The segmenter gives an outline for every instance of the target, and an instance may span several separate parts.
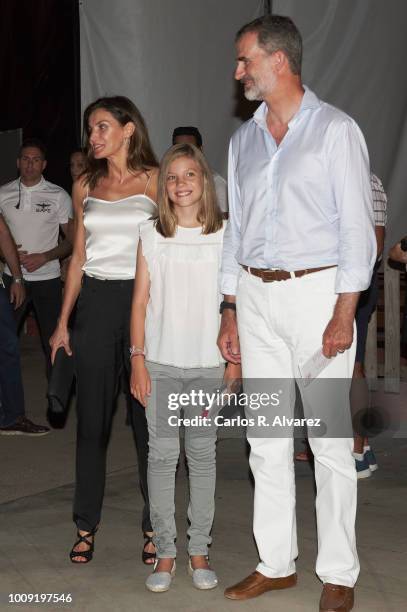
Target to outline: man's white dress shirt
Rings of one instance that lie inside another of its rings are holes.
[[[376,255],[372,197],[368,154],[364,138],[355,121],[343,112],[322,101],[310,89],[306,88],[299,110],[290,121],[286,135],[278,147],[266,124],[267,106],[262,102],[251,120],[243,124],[230,141],[228,182],[229,198],[229,222],[225,233],[222,272],[222,290],[224,294],[235,295],[240,264],[255,268],[275,268],[291,271],[334,265],[338,266],[335,289],[337,293],[362,291],[368,287]]]

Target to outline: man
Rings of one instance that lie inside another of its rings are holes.
[[[359,293],[368,287],[376,253],[368,156],[363,136],[354,121],[344,113],[325,103],[301,83],[302,40],[296,27],[288,17],[270,16],[257,19],[240,29],[236,37],[237,63],[235,78],[243,83],[246,99],[263,101],[255,113],[232,137],[229,153],[229,223],[225,234],[222,285],[224,299],[218,344],[225,358],[235,364],[241,360],[246,392],[252,388],[256,379],[280,379],[287,393],[280,396],[283,407],[292,414],[295,398],[294,380],[300,368],[318,351],[330,360],[320,378],[345,379],[346,387],[332,396],[332,401],[340,410],[340,420],[348,421],[347,437],[314,437],[309,439],[315,458],[315,475],[317,488],[316,509],[319,547],[315,571],[324,584],[320,605],[320,611],[336,610],[347,611],[353,607],[353,589],[359,570],[354,531],[356,508],[356,475],[352,451],[353,444],[349,410],[349,386],[354,364],[353,324]],[[297,551],[292,436],[275,438],[252,435],[249,426],[250,464],[255,480],[253,529],[261,561],[253,574],[224,592],[229,599],[249,599],[270,590],[290,587],[296,585],[295,562]],[[310,399],[318,386],[315,381],[307,387],[300,385],[305,416],[314,409]]]
[[[25,299],[25,292],[19,260],[16,247],[8,228],[0,214],[0,249],[7,263],[12,274],[9,297],[0,278],[0,435],[22,435],[39,436],[49,433],[48,427],[37,425],[25,417],[24,395],[21,372],[18,338],[11,304],[15,303],[13,308],[19,308]]]
[[[51,368],[49,339],[55,329],[61,305],[61,285],[59,260],[69,255],[71,251],[71,243],[66,239],[58,243],[60,229],[66,237],[68,230],[68,222],[72,215],[71,198],[62,188],[45,180],[42,174],[47,166],[45,146],[38,139],[27,139],[21,147],[17,161],[20,177],[0,188],[0,211],[6,220],[18,249],[26,291],[26,300],[16,311],[16,322],[19,329],[27,313],[29,304],[33,306],[39,327],[42,344],[46,357],[47,377]],[[5,266],[4,285],[10,293],[12,282],[9,267]]]
[[[357,332],[356,354],[351,391],[351,408],[352,416],[364,413],[368,409],[369,392],[364,369],[365,352],[369,321],[376,308],[379,293],[378,276],[378,270],[381,264],[385,237],[385,229],[387,217],[387,197],[381,181],[375,174],[371,173],[371,184],[373,200],[375,230],[377,246],[377,258],[369,288],[361,293],[355,316]],[[368,438],[355,431],[354,436],[354,454],[357,474],[358,478],[370,477],[373,472],[377,470],[378,466],[374,452],[370,446]]]
[[[185,127],[178,127],[174,129],[172,139],[173,145],[178,144],[183,144],[185,143],[194,145],[202,150],[202,137],[197,127],[191,126],[187,126]],[[219,207],[226,216],[228,212],[227,187],[227,184],[224,178],[215,171],[212,170],[213,179],[214,181],[217,199]]]

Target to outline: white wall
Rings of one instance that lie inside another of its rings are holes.
[[[407,85],[406,68],[407,46],[407,3],[402,0],[273,0],[273,13],[290,15],[303,33],[304,45],[303,79],[319,96],[350,114],[359,124],[367,141],[372,169],[382,180],[388,195],[388,221],[386,245],[390,246],[407,232]]]
[[[197,125],[203,134],[205,151],[213,167],[225,175],[227,146],[230,135],[240,122],[236,115],[236,87],[233,80],[234,58],[234,35],[241,25],[263,13],[263,2],[258,0],[81,0],[81,21],[82,106],[104,94],[124,94],[133,99],[145,116],[156,152],[160,157],[169,144],[173,127],[180,125]],[[302,32],[304,39],[304,81],[322,98],[345,110],[357,120],[367,139],[373,169],[382,179],[389,196],[388,245],[394,242],[403,234],[407,234],[407,181],[405,177],[407,170],[407,85],[406,72],[407,42],[407,2],[398,0],[273,0],[273,12],[292,16]]]
[[[101,95],[126,95],[134,101],[146,119],[154,147],[159,157],[171,145],[172,128],[181,125],[197,125],[203,135],[205,151],[213,167],[225,174],[227,145],[230,136],[240,122],[233,117],[235,87],[233,79],[234,59],[234,35],[242,24],[262,14],[263,1],[254,0],[81,0],[81,45],[82,107]]]

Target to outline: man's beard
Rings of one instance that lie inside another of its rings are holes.
[[[248,88],[244,87],[244,95],[247,100],[252,101],[263,101],[267,95],[268,95],[274,90],[276,83],[276,78],[274,74],[272,78],[267,84],[258,79],[254,81],[250,79],[251,84]]]
[[[263,98],[260,89],[258,85],[252,81],[250,87],[244,87],[244,95],[247,100],[251,101],[262,100]]]

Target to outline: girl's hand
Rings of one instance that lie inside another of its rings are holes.
[[[151,394],[151,379],[145,365],[143,356],[140,355],[132,357],[131,362],[131,369],[130,390],[132,395],[136,399],[146,408],[147,404],[147,399]]]
[[[51,353],[51,361],[53,365],[56,353],[60,347],[63,347],[68,356],[72,356],[72,351],[70,345],[70,338],[68,330],[66,326],[62,326],[58,325],[54,332],[49,341],[52,350]]]
[[[236,393],[240,389],[242,382],[242,371],[240,363],[234,364],[228,361],[225,371],[223,381],[227,384],[228,392],[231,393]]]

